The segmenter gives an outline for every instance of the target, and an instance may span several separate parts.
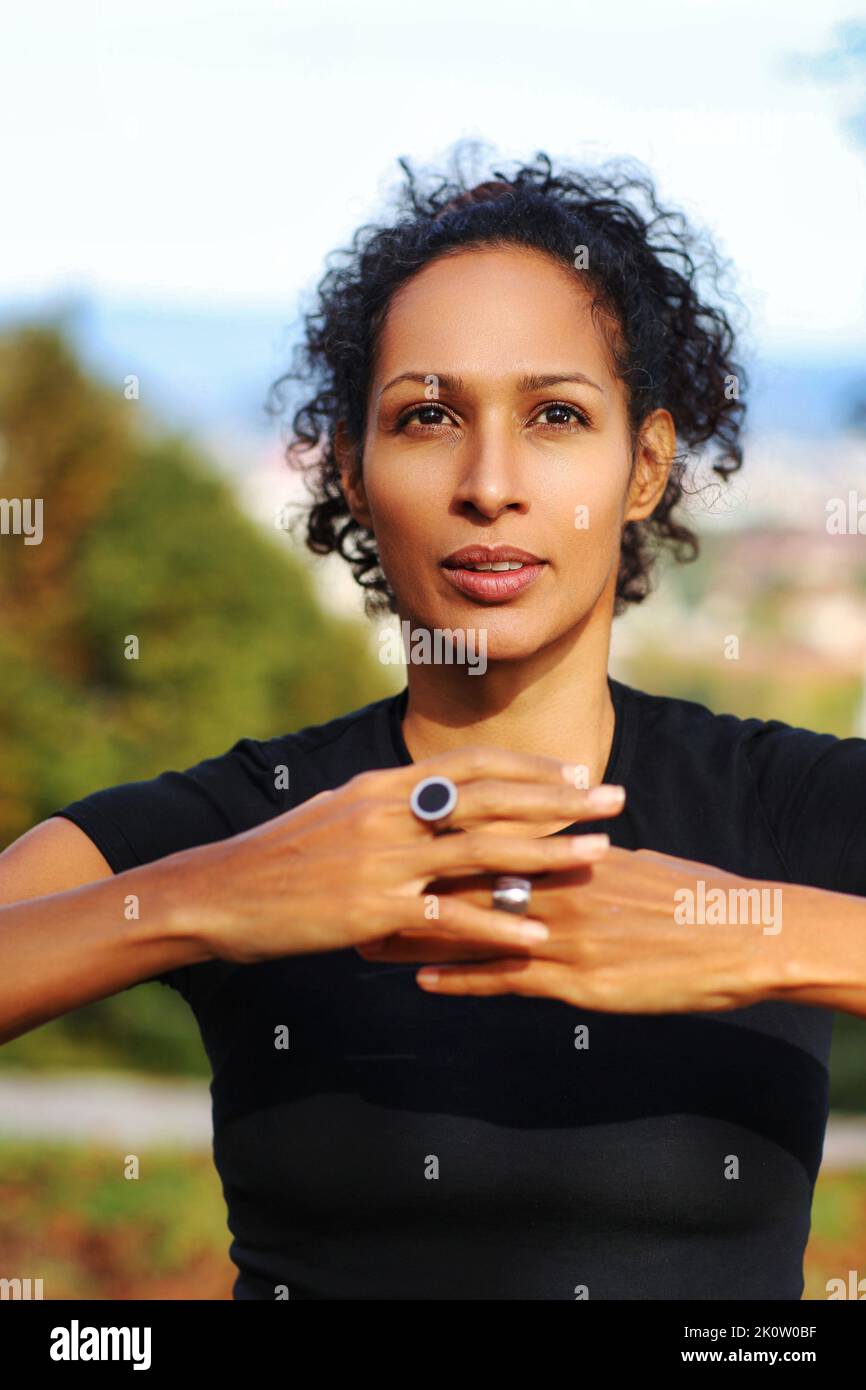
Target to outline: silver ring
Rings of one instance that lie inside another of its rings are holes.
[[[456,785],[451,779],[441,776],[430,776],[419,781],[413,789],[410,798],[410,806],[413,813],[419,820],[430,823],[439,821],[451,813],[457,805],[458,793]]]
[[[511,876],[500,876],[495,881],[492,893],[492,905],[495,909],[525,916],[530,906],[532,890],[531,881],[523,877]]]

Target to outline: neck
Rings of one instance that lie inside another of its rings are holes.
[[[414,762],[467,745],[483,745],[555,757],[587,768],[589,786],[601,782],[612,745],[615,718],[607,681],[611,621],[595,611],[575,630],[522,660],[490,660],[483,675],[472,675],[464,666],[409,664],[407,668],[408,702],[402,735]]]

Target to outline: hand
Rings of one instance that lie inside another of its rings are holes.
[[[598,818],[597,793],[575,788],[573,771],[558,760],[502,750],[477,748],[460,750],[401,768],[363,773],[336,790],[323,793],[245,833],[185,853],[173,916],[175,928],[197,937],[211,955],[241,963],[356,946],[398,931],[425,930],[424,895],[430,881],[518,871],[525,873],[569,869],[598,860],[609,848],[608,836],[531,836],[526,828]],[[528,939],[547,935],[546,927],[490,909],[489,897],[478,904],[454,895],[443,902],[436,930],[454,940],[469,939],[507,950]],[[433,775],[449,776],[458,787],[458,805],[445,824],[464,833],[437,835],[411,813],[409,797],[419,779]]]
[[[761,886],[706,865],[647,850],[631,851],[613,847],[592,867],[558,870],[534,879],[530,916],[551,928],[548,940],[506,951],[491,948],[490,943],[452,942],[431,929],[425,937],[396,935],[385,941],[360,948],[360,954],[374,961],[479,961],[442,968],[436,984],[426,985],[422,971],[417,982],[434,993],[487,996],[508,993],[548,997],[597,1011],[632,1013],[718,1011],[744,1006],[770,996],[788,982],[789,965],[780,934],[765,934],[760,924],[686,925],[675,919],[675,891],[705,882],[706,890]],[[443,903],[451,893],[467,904],[489,903],[493,879],[441,885]]]

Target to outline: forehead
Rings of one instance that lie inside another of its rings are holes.
[[[575,271],[541,252],[520,247],[492,248],[471,248],[442,257],[424,267],[394,294],[379,339],[376,368],[377,378],[408,369],[452,371],[463,376],[496,377],[544,365],[560,366],[566,361],[574,368],[611,377],[610,350],[591,312],[592,296]]]

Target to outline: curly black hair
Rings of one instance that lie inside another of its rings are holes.
[[[461,168],[467,141],[451,150],[449,173],[418,176],[405,156],[397,161],[404,173],[393,215],[383,223],[361,225],[348,248],[332,252],[316,291],[316,307],[303,315],[304,332],[291,366],[270,388],[267,413],[282,415],[290,382],[316,392],[294,410],[286,460],[303,473],[313,500],[304,510],[307,547],[317,554],[340,553],[366,592],[366,612],[394,611],[394,597],[380,566],[374,534],[350,516],[333,443],[339,420],[361,460],[378,336],[395,291],[432,260],[468,247],[515,245],[538,249],[568,267],[592,293],[592,310],[608,345],[615,371],[628,386],[628,421],[633,449],[643,419],[655,408],[668,408],[675,422],[678,448],[665,491],[650,518],[624,524],[614,612],[646,598],[657,553],[667,545],[679,562],[698,555],[698,537],[673,514],[682,499],[689,452],[713,444],[713,471],[724,479],[741,466],[746,374],[731,358],[737,336],[724,302],[743,308],[724,283],[728,268],[707,236],[692,229],[683,213],[660,206],[650,174],[634,160],[610,161],[594,169],[557,168],[543,151],[510,174],[495,168],[477,184]],[[579,246],[587,248],[587,269],[577,268]]]

